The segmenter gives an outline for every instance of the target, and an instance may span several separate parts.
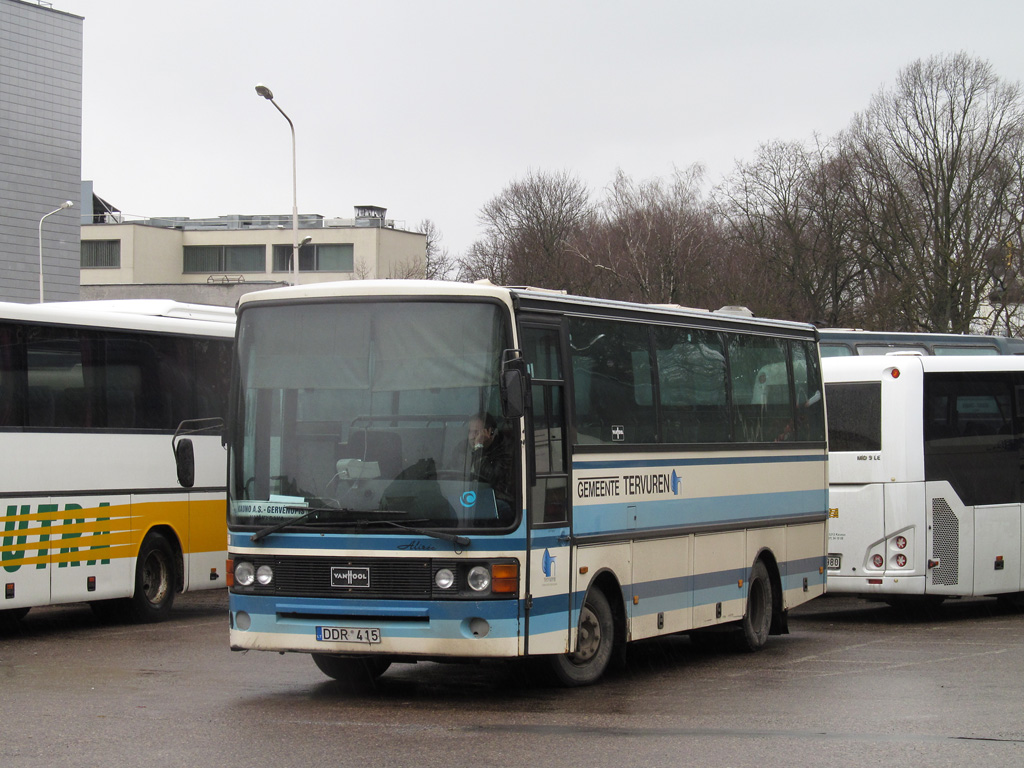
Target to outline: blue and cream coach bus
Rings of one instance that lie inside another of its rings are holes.
[[[229,435],[229,553],[230,647],[310,654],[324,674],[345,681],[373,678],[393,663],[426,659],[544,657],[561,684],[595,683],[627,641],[730,625],[741,648],[760,649],[770,634],[786,632],[787,610],[824,592],[828,476],[817,335],[812,326],[576,297],[538,290],[414,281],[354,281],[253,292],[240,299]]]

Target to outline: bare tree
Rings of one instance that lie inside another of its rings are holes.
[[[763,144],[753,162],[739,165],[734,174],[717,191],[720,213],[728,226],[731,242],[751,260],[748,280],[760,278],[763,289],[759,300],[771,315],[838,325],[853,312],[859,268],[851,243],[853,224],[848,199],[853,178],[848,157],[841,147],[817,143],[812,149],[795,142]]]
[[[457,268],[456,260],[442,244],[443,237],[435,222],[429,219],[425,219],[420,223],[418,231],[426,235],[426,264],[423,276],[429,280],[443,280],[452,279]]]
[[[566,172],[553,173],[529,172],[525,179],[514,181],[481,209],[480,220],[484,227],[485,237],[473,245],[462,264],[464,274],[494,273],[503,275],[510,284],[528,284],[577,292],[581,289],[579,262],[571,245],[590,215],[589,192],[583,182]]]
[[[475,241],[457,263],[457,279],[466,282],[485,279],[497,285],[511,285],[516,283],[512,278],[511,256],[508,246],[494,233],[487,233],[482,239]]]
[[[697,165],[685,171],[677,170],[668,182],[656,178],[638,183],[619,171],[599,209],[600,213],[586,235],[578,239],[577,251],[580,259],[598,273],[593,276],[596,285],[604,285],[611,296],[645,302],[702,304],[705,297],[701,288],[706,285],[711,266],[708,244],[713,224],[701,191],[703,168]]]
[[[988,63],[960,54],[916,61],[899,74],[894,89],[881,91],[853,124],[849,135],[857,152],[861,178],[857,191],[859,215],[863,224],[862,239],[870,270],[901,304],[904,329],[967,332],[992,290],[993,277],[985,254],[1001,242],[1020,242],[1019,186],[1024,112],[1019,85],[1001,82]]]

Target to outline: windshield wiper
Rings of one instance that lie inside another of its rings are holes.
[[[271,534],[292,526],[301,524],[305,522],[316,522],[320,514],[326,512],[354,514],[360,511],[334,507],[317,507],[308,509],[298,506],[288,506],[287,509],[307,509],[303,514],[277,522],[254,533],[250,537],[250,541],[254,543],[258,542]],[[427,536],[450,542],[461,547],[468,547],[472,544],[469,538],[441,531],[410,526],[393,520],[377,519],[360,519],[362,520],[332,521],[361,527],[374,524],[389,525],[414,534]],[[379,512],[388,512],[386,509]]]
[[[389,525],[411,533],[428,536],[453,543],[461,547],[468,548],[471,544],[471,540],[466,537],[437,530],[414,527],[390,520],[380,520],[378,521],[372,521],[380,524]]]
[[[250,536],[250,541],[254,542],[258,542],[267,536],[288,527],[312,520],[315,520],[320,513],[329,511],[333,512],[340,511],[346,512],[351,510],[343,510],[331,507],[315,507],[306,510],[303,514],[277,522],[258,531]],[[291,510],[306,509],[305,507],[299,506],[287,506],[286,508]]]

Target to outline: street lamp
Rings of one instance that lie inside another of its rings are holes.
[[[39,223],[39,303],[44,303],[44,286],[43,263],[43,248],[42,229],[44,220],[50,216],[73,206],[73,201],[67,200],[56,209],[42,216]]]
[[[274,106],[284,117],[290,126],[292,138],[293,191],[292,229],[293,233],[293,268],[295,284],[298,284],[299,272],[299,247],[298,230],[296,149],[295,131],[293,122],[275,101],[272,91],[266,86],[258,83],[255,87],[257,94],[271,102]]]

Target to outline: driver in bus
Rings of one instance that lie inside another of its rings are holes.
[[[511,443],[498,428],[494,416],[488,412],[472,415],[468,421],[465,468],[467,480],[482,482],[493,489],[499,518],[505,521],[511,521],[513,500],[512,485],[512,475],[513,457]]]

